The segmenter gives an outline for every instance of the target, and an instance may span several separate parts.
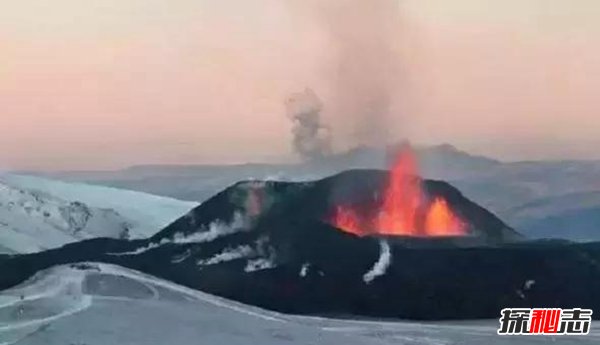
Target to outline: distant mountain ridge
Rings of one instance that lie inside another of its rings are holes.
[[[334,154],[323,158],[301,163],[280,164],[256,163],[225,165],[142,165],[114,171],[61,172],[40,174],[68,181],[85,182],[139,191],[176,198],[181,200],[204,201],[222,189],[241,180],[252,179],[294,181],[304,181],[322,178],[350,169],[387,169],[388,154],[394,147],[382,148],[361,146],[350,150]],[[451,177],[486,169],[487,167],[496,165],[500,162],[484,157],[471,155],[450,145],[440,145],[438,146],[416,148],[416,153],[421,159],[423,176],[427,177],[447,180]]]
[[[514,211],[538,201],[551,203],[569,195],[592,193],[600,191],[600,161],[580,161],[576,160],[504,162],[481,156],[473,155],[447,144],[429,147],[417,147],[416,151],[424,177],[449,181],[468,197],[495,213],[512,226],[518,228],[522,233],[536,237],[542,233],[547,236],[578,240],[585,238],[589,240],[600,240],[600,225],[590,212],[583,212],[573,232],[564,228],[566,223],[557,220],[562,210],[556,209],[557,214],[546,214],[537,211],[535,217],[529,217],[526,221]],[[322,178],[350,168],[386,168],[386,149],[363,146],[317,160],[296,164],[245,164],[225,166],[214,165],[140,166],[114,172],[65,172],[55,174],[60,178],[141,191],[185,200],[204,201],[222,189],[240,180],[251,179],[294,181],[304,181]],[[600,201],[581,205],[582,210],[600,206]],[[534,224],[542,224],[546,229],[541,233]],[[575,200],[569,207],[579,207],[579,203]],[[575,232],[584,235],[574,237]]]

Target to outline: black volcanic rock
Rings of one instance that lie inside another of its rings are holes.
[[[520,242],[520,236],[493,215],[465,198],[455,189],[444,182],[425,181],[425,191],[430,196],[443,195],[452,207],[472,228],[471,242],[460,239],[431,240],[425,239],[360,237],[336,229],[325,221],[332,206],[342,202],[368,200],[385,182],[385,173],[377,171],[351,171],[323,180],[309,183],[243,182],[224,190],[150,239],[135,241],[100,239],[81,242],[38,254],[0,258],[0,288],[6,288],[20,282],[39,270],[58,264],[95,261],[117,264],[161,277],[193,288],[253,305],[289,313],[367,316],[418,319],[457,319],[498,317],[500,310],[507,307],[571,307],[600,308],[600,273],[600,243],[572,244],[568,242]]]
[[[260,222],[284,222],[276,225],[288,228],[288,223],[327,221],[336,205],[359,204],[374,211],[379,205],[372,200],[385,189],[388,173],[376,170],[352,170],[315,182],[299,183],[277,182],[241,182],[223,191],[196,208],[187,216],[180,219],[153,237],[153,242],[171,238],[176,234],[189,234],[196,231],[199,227],[207,226],[217,220],[231,222],[236,212],[246,213],[248,199],[255,198],[262,209]],[[493,214],[464,197],[459,191],[447,183],[441,181],[425,180],[422,185],[427,198],[444,197],[452,208],[469,226],[472,240],[479,243],[493,244],[521,240],[522,236],[505,224]]]

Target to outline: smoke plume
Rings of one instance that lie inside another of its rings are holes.
[[[324,63],[326,71],[325,77],[330,83],[332,98],[327,104],[328,112],[345,124],[350,125],[351,144],[370,144],[383,145],[389,140],[387,131],[390,127],[390,108],[396,95],[394,84],[398,77],[399,56],[395,42],[398,38],[400,13],[398,0],[288,0],[295,5],[295,10],[302,10],[318,25],[327,39],[329,56]]]
[[[322,103],[312,90],[307,89],[303,92],[292,95],[286,102],[287,115],[293,122],[292,135],[293,133],[293,147],[296,153],[304,159],[313,159],[322,157],[330,153],[331,149],[331,140],[330,129],[321,122]]]
[[[368,284],[372,282],[376,278],[386,273],[387,269],[390,265],[392,261],[391,249],[387,241],[381,240],[380,243],[380,256],[378,260],[374,265],[372,269],[363,276],[364,282]]]

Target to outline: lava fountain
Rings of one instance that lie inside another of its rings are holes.
[[[404,236],[413,237],[439,237],[464,236],[467,232],[467,226],[451,208],[448,202],[442,197],[435,197],[430,201],[425,195],[418,172],[418,166],[412,149],[407,146],[399,152],[389,174],[387,183],[375,214],[367,216],[365,212],[356,206],[340,205],[336,206],[330,221],[332,225],[344,231],[361,236],[370,235]]]

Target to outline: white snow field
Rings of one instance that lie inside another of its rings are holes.
[[[509,337],[496,335],[498,320],[471,321],[448,323],[426,323],[395,321],[378,321],[342,320],[286,315],[263,310],[209,295],[131,270],[104,264],[89,263],[55,267],[39,273],[23,284],[0,293],[0,344],[41,345],[63,344],[90,345],[226,344],[230,345],[249,344],[273,345],[278,344],[391,344],[438,345],[461,344],[596,344],[600,342],[599,323],[593,323],[591,334],[584,336],[531,336]]]
[[[7,174],[2,174],[0,178],[0,253],[29,253],[61,246],[68,243],[94,237],[135,238],[144,238],[154,234],[195,207],[197,203],[156,196],[144,193],[78,183],[68,183],[35,177]]]
[[[61,246],[67,243],[93,237],[102,237],[125,238],[129,236],[130,221],[118,213],[110,209],[93,208],[78,202],[69,202],[44,193],[16,188],[0,183],[0,253],[30,253]]]

